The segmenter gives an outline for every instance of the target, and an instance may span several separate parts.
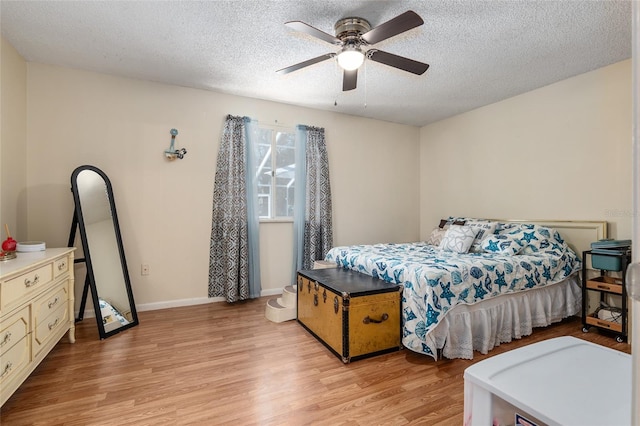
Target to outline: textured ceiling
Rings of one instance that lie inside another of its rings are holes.
[[[494,102],[631,57],[631,1],[475,1],[406,0],[402,1],[168,1],[2,1],[0,5],[1,32],[26,60],[221,92],[420,126]],[[342,93],[342,74],[332,59],[286,75],[276,74],[276,70],[337,50],[334,46],[283,26],[286,21],[299,20],[333,35],[335,21],[345,17],[356,16],[367,19],[374,27],[408,10],[414,10],[426,24],[375,45],[379,49],[430,64],[427,73],[419,77],[369,60],[360,71],[357,90]]]

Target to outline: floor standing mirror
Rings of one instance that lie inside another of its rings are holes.
[[[83,247],[84,257],[76,260],[86,263],[86,275],[81,302],[78,321],[83,319],[89,289],[92,297],[100,338],[103,339],[134,326],[139,325],[119,226],[111,183],[106,174],[94,166],[84,165],[75,169],[71,176],[71,185],[75,206],[68,246],[74,245],[76,227],[80,232],[80,237]]]

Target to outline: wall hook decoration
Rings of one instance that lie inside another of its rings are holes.
[[[169,149],[164,151],[166,158],[171,161],[177,158],[182,160],[188,151],[184,148],[177,150],[175,148],[175,138],[178,134],[178,129],[171,129],[170,131],[171,137],[171,141]]]

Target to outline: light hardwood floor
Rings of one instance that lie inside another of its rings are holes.
[[[345,365],[294,321],[276,324],[264,319],[265,298],[234,304],[219,303],[139,313],[140,325],[103,341],[99,340],[95,321],[92,317],[77,324],[76,344],[69,344],[66,336],[1,409],[0,420],[1,425],[211,425],[215,424],[256,425],[346,424],[357,425],[386,424],[461,425],[463,414],[463,372],[468,366],[487,357],[477,353],[474,360],[446,360],[435,362],[430,358],[405,350],[358,361]],[[492,356],[520,346],[562,335],[571,335],[630,353],[630,347],[596,331],[582,333],[579,319],[574,318],[553,326],[535,330],[531,336],[496,348],[487,356]]]

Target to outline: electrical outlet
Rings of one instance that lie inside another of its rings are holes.
[[[141,267],[141,275],[146,276],[144,275],[149,275],[150,271],[149,269],[149,265],[147,264],[142,264]]]

